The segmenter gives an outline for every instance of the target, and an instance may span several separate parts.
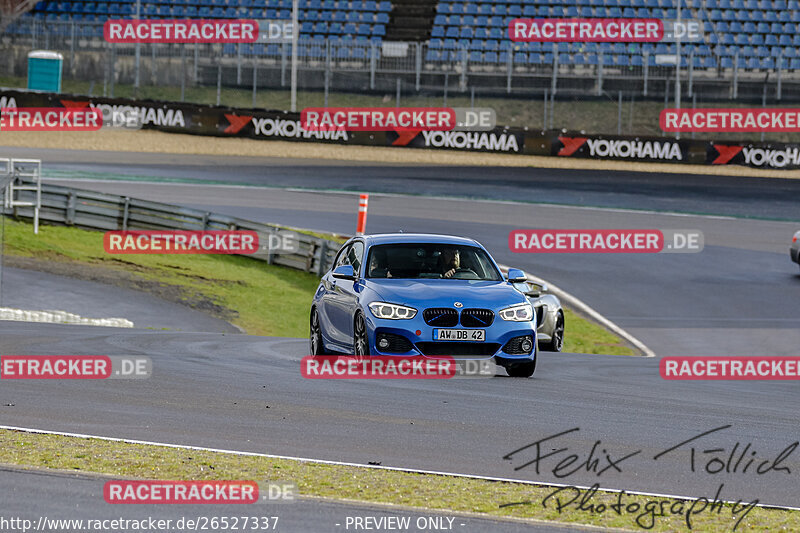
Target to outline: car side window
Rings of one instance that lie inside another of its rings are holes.
[[[352,245],[348,245],[341,250],[338,255],[334,264],[334,268],[344,265],[350,264],[348,255]]]
[[[346,254],[348,257],[348,264],[352,265],[356,274],[358,275],[363,260],[364,246],[363,242],[355,241],[350,247]]]

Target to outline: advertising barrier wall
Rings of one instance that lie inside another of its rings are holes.
[[[337,130],[333,131],[305,131],[301,125],[301,114],[283,111],[238,109],[182,103],[81,96],[13,90],[0,91],[0,107],[37,108],[99,108],[106,123],[116,116],[136,117],[127,127],[153,129],[168,132],[218,136],[233,136],[267,140],[301,141],[370,146],[388,146],[465,151],[646,162],[659,162],[710,165],[744,165],[756,168],[779,169],[800,169],[800,144],[736,142],[722,142],[664,137],[640,137],[584,134],[576,132],[530,130],[526,128],[497,128],[487,131],[387,131],[373,132]]]

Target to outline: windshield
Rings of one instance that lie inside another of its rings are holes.
[[[367,278],[442,279],[451,279],[497,281],[502,281],[502,277],[485,251],[475,246],[431,243],[402,243],[377,245],[370,247],[367,272]]]

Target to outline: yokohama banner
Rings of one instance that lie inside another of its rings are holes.
[[[102,113],[104,126],[132,129],[155,129],[167,132],[228,137],[232,136],[266,140],[318,142],[337,144],[385,146],[595,159],[607,160],[709,165],[746,165],[754,168],[777,169],[800,169],[800,144],[729,142],[683,139],[679,140],[669,137],[641,137],[585,134],[576,132],[548,131],[497,127],[487,131],[422,131],[413,129],[400,131],[308,131],[302,128],[300,113],[272,110],[239,109],[183,103],[82,96],[9,90],[0,92],[0,114],[3,108],[47,108],[96,109]]]

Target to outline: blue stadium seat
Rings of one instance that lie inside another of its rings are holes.
[[[754,52],[757,57],[768,57],[770,56],[770,52],[768,48],[764,46],[759,46],[757,47],[756,47]]]
[[[484,56],[484,62],[489,63],[498,63],[498,56],[497,52],[491,51],[487,52]]]
[[[641,55],[635,55],[631,57],[631,65],[634,66],[643,66],[643,59]]]
[[[778,39],[776,35],[768,34],[763,42],[760,43],[755,41],[756,36],[757,37],[761,37],[760,33],[759,35],[754,36],[754,44],[765,44],[769,46],[775,46],[779,44],[779,43]]]
[[[730,23],[730,32],[735,34],[739,34],[743,33],[743,28],[741,23],[737,21],[734,21]]]
[[[747,60],[747,67],[745,68],[756,70],[760,68],[760,62],[758,58],[752,57]]]

